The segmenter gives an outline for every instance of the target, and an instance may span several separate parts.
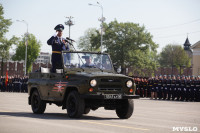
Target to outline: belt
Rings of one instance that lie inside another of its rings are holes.
[[[52,53],[62,54],[61,53],[61,51],[52,51]]]

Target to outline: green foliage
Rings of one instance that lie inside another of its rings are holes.
[[[41,42],[37,40],[35,36],[33,34],[29,34],[28,37],[27,53],[27,66],[26,70],[29,72],[31,71],[32,65],[32,64],[39,55],[40,52]],[[25,60],[25,52],[26,48],[25,43],[25,38],[27,37],[23,36],[21,41],[19,41],[19,45],[18,43],[16,50],[16,54],[13,56],[13,60],[19,60],[17,61]]]
[[[5,36],[5,35],[8,31],[9,26],[12,24],[11,20],[9,19],[5,19],[3,15],[4,14],[3,7],[0,3],[0,49],[1,65],[2,66],[1,69],[2,67],[1,71],[1,75],[3,75],[3,71],[4,61],[5,60],[9,59],[9,50],[13,44],[16,44],[18,40],[19,39],[14,36],[10,39],[7,39]]]
[[[8,58],[9,60],[9,50],[13,44],[16,44],[18,40],[18,38],[13,36],[12,38],[8,40],[9,39],[3,38],[2,39],[0,42],[0,57],[2,57],[2,58],[7,60]]]
[[[160,57],[159,62],[162,67],[168,67],[166,66],[170,67],[174,66],[178,68],[181,66],[183,66],[190,67],[191,65],[191,60],[188,55],[181,46],[182,45],[168,44],[167,46],[163,48],[161,54],[160,52]]]
[[[121,66],[123,74],[126,67],[131,67],[138,71],[140,75],[145,73],[141,70],[145,69],[149,69],[147,70],[152,72],[149,73],[151,73],[156,69],[157,63],[156,58],[156,52],[157,54],[156,48],[159,46],[153,42],[152,39],[152,35],[148,32],[146,31],[144,26],[140,27],[139,24],[132,23],[126,22],[128,23],[119,23],[115,20],[116,21],[113,21],[108,24],[104,23],[104,26],[105,32],[103,36],[103,47],[104,51],[110,54],[112,59],[113,63],[118,66]],[[100,34],[97,30],[95,36],[90,36],[90,41],[92,45],[95,49],[100,48]]]
[[[80,37],[78,43],[78,48],[82,50],[83,51],[94,51],[92,52],[96,51],[100,51],[98,50],[100,49],[91,44],[91,39],[96,36],[97,36],[97,33],[95,28],[91,28],[87,30],[84,34],[84,36]]]
[[[4,13],[2,4],[0,4],[0,42],[3,40],[1,40],[3,36],[4,36],[7,31],[8,33],[8,29],[9,27],[12,23],[10,19],[5,19],[3,15]]]

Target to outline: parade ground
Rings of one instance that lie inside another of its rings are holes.
[[[179,127],[183,127],[186,129],[197,129],[199,130],[190,132],[200,132],[200,102],[187,102],[155,100],[151,100],[148,98],[143,98],[134,100],[134,113],[130,119],[123,120],[118,118],[115,111],[105,110],[102,107],[95,111],[91,111],[88,115],[85,115],[79,119],[72,119],[67,116],[66,110],[63,110],[55,105],[48,105],[44,114],[40,115],[32,113],[31,106],[28,105],[28,93],[16,93],[0,92],[0,133],[61,133],[114,133],[160,133],[179,132]]]

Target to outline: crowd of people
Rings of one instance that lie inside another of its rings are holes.
[[[136,85],[136,90],[135,94],[140,96],[141,97],[149,97],[152,99],[174,100],[181,101],[200,101],[200,76],[195,77],[193,76],[179,76],[163,75],[165,76],[159,75],[161,76],[156,76],[151,78],[139,77],[133,77],[134,81]],[[6,76],[0,78],[0,91],[3,92],[28,92],[28,76],[21,77],[17,76],[9,76],[6,84]]]
[[[9,76],[7,79],[6,76],[4,76],[0,78],[0,91],[3,92],[28,92],[28,88],[26,87],[28,87],[27,82],[28,84],[28,77],[26,76],[22,77],[18,76]]]
[[[149,97],[152,99],[174,100],[181,101],[200,101],[200,76],[195,77],[193,76],[179,76],[163,75],[165,76],[159,75],[161,76],[156,76],[151,78],[147,78],[133,77],[134,80],[136,85],[136,91],[135,93],[141,97]]]

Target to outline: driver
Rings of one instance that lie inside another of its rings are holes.
[[[85,56],[81,57],[84,58],[86,63],[81,66],[82,67],[92,67],[96,66],[92,63],[91,58],[90,56]]]

